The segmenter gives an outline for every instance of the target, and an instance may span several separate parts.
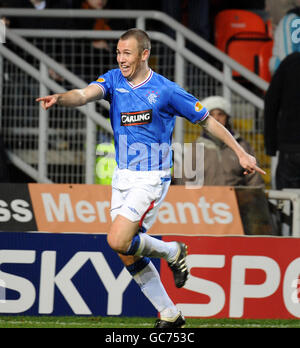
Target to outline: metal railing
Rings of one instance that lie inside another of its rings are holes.
[[[1,63],[2,109],[1,122],[5,140],[9,146],[10,156],[14,163],[39,182],[79,182],[92,183],[94,179],[95,147],[97,139],[109,138],[111,130],[104,116],[108,107],[106,103],[94,104],[72,110],[58,107],[56,112],[46,113],[33,102],[36,97],[51,92],[62,92],[70,88],[81,88],[91,81],[91,76],[84,72],[87,67],[96,68],[96,64],[85,63],[87,48],[96,39],[109,40],[110,51],[98,53],[101,60],[106,54],[108,61],[107,66],[111,68],[114,63],[114,47],[122,31],[42,30],[13,29],[7,31],[7,44],[0,46]],[[269,87],[266,82],[236,62],[194,33],[165,14],[155,11],[67,10],[47,10],[39,11],[23,9],[0,9],[0,14],[8,17],[15,16],[91,18],[131,18],[136,20],[136,27],[147,30],[147,20],[155,20],[163,23],[175,31],[176,35],[175,40],[161,32],[149,32],[153,45],[153,68],[179,84],[201,99],[212,94],[222,94],[232,102],[235,128],[250,141],[255,148],[262,166],[266,169],[269,165],[268,160],[263,156],[262,121],[263,99],[237,82],[232,77],[233,70],[238,72],[257,89],[264,91]],[[194,141],[200,130],[185,123],[184,119],[177,118],[175,130],[175,141],[180,143]],[[82,155],[79,160],[69,148],[65,149],[62,141],[62,147],[57,151],[49,149],[52,135],[62,134],[70,143],[74,143],[70,130],[83,136],[75,141],[77,149]],[[217,68],[191,51],[186,45],[190,42],[199,47],[221,63],[222,69]],[[64,163],[71,168],[62,168],[66,171],[78,171],[77,167],[81,167],[79,176],[55,176],[59,166],[63,167]],[[12,75],[22,89],[27,89],[20,102],[16,93],[16,89],[10,79]],[[54,81],[49,75],[50,70],[55,72],[62,78],[63,82]],[[62,115],[64,126],[57,126],[53,120]],[[27,124],[21,111],[28,112],[32,121]],[[88,48],[90,62],[95,58],[95,52]],[[30,148],[25,145],[26,141],[32,143]],[[23,133],[28,133],[25,142]],[[9,122],[16,120],[15,125]]]
[[[288,232],[288,235],[299,238],[300,236],[300,190],[296,190],[283,191],[269,190],[271,191],[267,191],[267,196],[270,201],[274,200],[278,205],[280,202],[289,203],[292,207],[292,209],[287,209],[289,210],[289,214],[291,217],[291,221]]]

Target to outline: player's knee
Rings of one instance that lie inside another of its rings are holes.
[[[122,254],[126,254],[126,253],[128,249],[128,245],[122,241],[113,234],[108,234],[107,239],[107,241],[110,247],[116,252]]]

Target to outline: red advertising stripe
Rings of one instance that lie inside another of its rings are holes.
[[[181,237],[175,239],[184,242],[188,245],[189,254],[187,260],[191,271],[190,276],[183,289],[177,289],[174,284],[173,277],[166,263],[162,261],[161,272],[161,277],[172,299],[187,317],[226,318],[267,319],[281,319],[300,318],[299,286],[300,266],[300,239],[276,237],[231,237],[222,236],[218,237]],[[174,240],[174,237],[163,237],[163,240],[168,241]]]

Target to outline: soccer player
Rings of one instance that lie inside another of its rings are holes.
[[[36,99],[46,111],[55,104],[64,106],[75,107],[103,98],[110,102],[110,119],[114,133],[117,166],[112,181],[111,215],[112,223],[107,238],[110,247],[119,254],[121,259],[143,292],[160,314],[160,319],[156,321],[155,328],[177,328],[185,326],[185,319],[168,296],[161,282],[159,275],[149,258],[162,258],[167,261],[173,273],[176,287],[180,288],[184,286],[189,273],[186,263],[187,245],[177,242],[164,242],[146,234],[154,222],[160,205],[167,194],[171,179],[170,174],[172,164],[171,153],[171,141],[176,115],[183,116],[193,123],[199,123],[233,149],[246,173],[257,171],[264,173],[256,164],[255,158],[245,152],[224,127],[210,116],[208,112],[195,97],[191,95],[177,85],[151,70],[148,65],[151,48],[151,42],[146,32],[136,29],[130,29],[119,38],[116,52],[119,69],[109,71],[83,89],[76,89],[60,94],[56,94]]]

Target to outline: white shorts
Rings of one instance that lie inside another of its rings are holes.
[[[127,169],[121,170],[116,167],[112,180],[111,218],[113,222],[118,214],[133,222],[139,222],[141,228],[144,232],[150,229],[154,222],[157,216],[159,208],[167,193],[171,182],[170,171],[131,171]]]

